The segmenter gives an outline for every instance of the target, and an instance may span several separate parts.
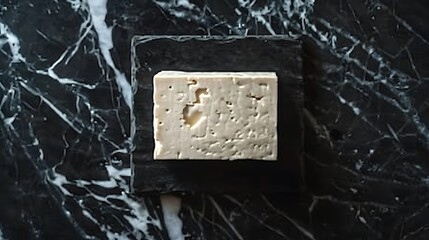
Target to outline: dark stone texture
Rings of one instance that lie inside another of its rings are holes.
[[[216,195],[197,194],[183,197],[181,216],[188,239],[427,239],[429,235],[429,162],[428,54],[429,50],[428,2],[423,0],[407,1],[382,0],[356,1],[347,0],[223,1],[168,0],[120,1],[38,1],[34,0],[12,1],[2,0],[0,4],[0,211],[0,239],[112,239],[117,238],[142,239],[168,239],[158,197],[136,197],[130,193],[130,157],[137,143],[133,130],[136,125],[132,99],[138,88],[131,81],[131,38],[136,35],[285,35],[303,40],[303,55],[304,107],[303,112],[304,136],[303,193],[295,196],[269,194],[257,195],[238,194]]]

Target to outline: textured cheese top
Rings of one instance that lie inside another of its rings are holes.
[[[275,73],[269,72],[190,72],[164,71],[154,75],[154,116],[155,146],[154,159],[246,159],[277,160],[277,77]]]

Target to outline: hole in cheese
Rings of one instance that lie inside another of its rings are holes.
[[[195,111],[191,113],[189,113],[191,107],[192,107],[191,105],[187,105],[183,110],[184,122],[187,126],[191,127],[195,125],[201,119],[202,115],[203,114],[199,111]]]
[[[201,96],[204,95],[208,95],[208,89],[206,88],[198,88],[195,92],[196,100],[191,104],[187,104],[185,108],[183,110],[183,116],[184,122],[187,126],[192,127],[196,125],[201,118],[202,116],[202,112],[198,110],[196,105],[200,104],[201,102]]]

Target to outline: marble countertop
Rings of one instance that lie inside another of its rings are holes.
[[[222,0],[150,0],[135,1],[104,0],[12,1],[0,0],[0,239],[299,239],[429,239],[429,70],[428,65],[429,45],[429,3],[424,0],[409,1],[295,0],[274,1]],[[137,91],[137,84],[131,81],[131,39],[137,35],[282,35],[303,39],[304,123],[305,128],[304,149],[302,155],[303,192],[295,195],[263,194],[241,194],[138,197],[130,193],[131,166],[130,158],[135,148],[135,137],[134,98]]]

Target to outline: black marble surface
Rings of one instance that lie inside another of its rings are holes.
[[[137,86],[131,82],[130,39],[135,35],[250,35],[283,34],[304,40],[304,89],[305,105],[303,122],[305,126],[303,169],[305,192],[294,196],[272,195],[196,195],[183,197],[180,215],[185,239],[429,239],[429,130],[428,71],[429,37],[428,17],[429,3],[424,0],[403,1],[395,0],[380,0],[354,1],[350,0],[218,1],[177,0],[133,1],[104,0],[12,1],[1,0],[0,8],[0,239],[168,239],[167,225],[156,197],[138,198],[129,193],[130,169],[130,155],[135,148],[133,99]]]

